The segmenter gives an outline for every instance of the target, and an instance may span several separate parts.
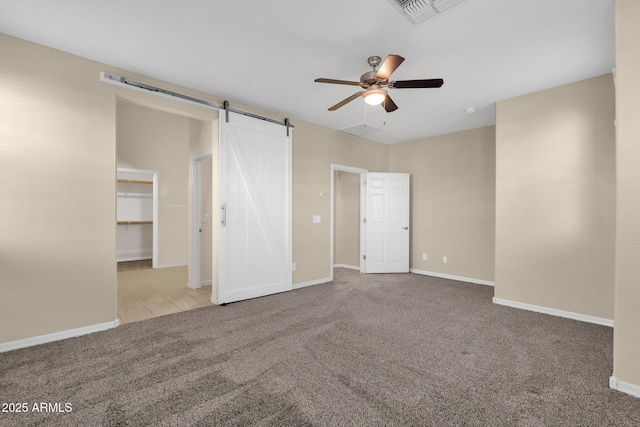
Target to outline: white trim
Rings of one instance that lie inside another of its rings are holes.
[[[330,280],[333,280],[334,254],[334,246],[335,224],[334,212],[335,204],[335,171],[341,171],[359,174],[360,178],[360,248],[359,255],[361,264],[358,268],[359,271],[364,273],[365,235],[365,229],[364,218],[365,216],[364,193],[363,189],[366,178],[367,169],[364,169],[341,165],[335,164],[331,164],[330,191],[330,276]]]
[[[491,281],[466,277],[446,274],[434,272],[415,269],[410,269],[411,274],[412,273],[430,276],[448,279],[466,282],[484,285],[489,286],[493,286],[496,284],[492,281]]]
[[[611,376],[609,380],[609,387],[613,389],[630,395],[635,397],[640,398],[640,386],[618,380],[615,376]]]
[[[178,264],[162,264],[155,267],[153,268],[167,268],[188,266],[188,264],[180,263],[176,263]]]
[[[332,277],[325,277],[327,278],[318,279],[310,281],[293,284],[293,290],[298,289],[314,285],[327,283],[333,281]]]
[[[116,261],[119,263],[121,262],[140,261],[145,260],[149,260],[149,257],[147,256],[133,256],[129,257],[120,258]]]
[[[218,300],[213,297],[211,297],[211,300],[210,300],[212,304],[216,305],[220,305],[219,304]]]
[[[192,172],[190,194],[191,201],[190,205],[191,227],[191,242],[190,265],[189,272],[190,280],[187,286],[192,289],[196,289],[201,287],[201,234],[199,231],[201,227],[202,195],[202,184],[201,161],[211,158],[213,163],[213,153],[211,149],[205,152],[192,157],[191,166]]]
[[[345,264],[334,264],[333,267],[336,268],[345,268],[360,271],[360,266],[349,265]]]
[[[609,327],[614,327],[614,321],[612,320],[578,313],[561,310],[519,302],[502,299],[494,297],[492,302],[496,304],[521,309],[556,316],[584,322],[596,324]]]
[[[200,286],[193,286],[193,283],[188,281],[187,286],[190,289],[199,289],[204,286],[207,286],[212,285],[212,280],[207,280],[209,281],[205,281],[201,282]]]
[[[152,252],[152,268],[158,268],[159,262],[159,172],[155,171],[153,175],[153,232],[152,243],[153,247]]]
[[[29,347],[70,338],[107,330],[119,326],[119,321],[117,318],[116,320],[95,325],[78,328],[39,336],[0,344],[0,353],[21,348]]]

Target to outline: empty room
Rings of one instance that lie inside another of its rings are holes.
[[[634,0],[368,0],[305,2],[287,0],[230,2],[3,0],[0,7],[0,425],[333,426],[638,426],[640,421],[640,123],[640,4]]]

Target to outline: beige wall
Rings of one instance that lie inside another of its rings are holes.
[[[334,216],[334,264],[360,267],[360,174],[336,170],[334,178],[334,197],[335,201],[334,206],[335,211]]]
[[[612,75],[598,77],[499,102],[497,106],[496,143],[496,230],[495,297],[503,299],[608,319],[613,319],[615,174],[614,119],[614,95]]]
[[[138,105],[120,100],[117,104],[117,166],[139,169],[158,171],[158,267],[187,265],[189,260],[189,208],[189,161],[190,126],[189,118],[179,115]]]
[[[116,196],[115,100],[112,89],[98,84],[99,65],[79,58],[12,38],[0,34],[0,200],[0,325],[0,343],[116,320]]]
[[[0,344],[73,329],[113,323],[116,318],[116,99],[125,99],[154,108],[180,113],[202,120],[214,120],[219,115],[217,111],[102,82],[98,79],[101,71],[124,74],[122,70],[28,42],[0,34],[0,153],[0,236],[0,323],[8,326],[0,329]],[[125,73],[130,77],[196,95],[197,93],[131,73]]]
[[[425,271],[489,281],[494,280],[495,187],[495,127],[477,129],[434,137],[390,146],[389,162],[390,172],[405,172],[411,174],[411,268]],[[422,253],[427,253],[427,261],[422,260]],[[447,256],[448,263],[442,263],[443,256]]]
[[[617,195],[615,289],[615,300],[614,359],[613,376],[620,380],[640,387],[640,212],[640,53],[638,49],[640,38],[640,3],[636,0],[616,0],[616,93]]]
[[[293,136],[293,255],[296,268],[293,278],[293,284],[301,284],[329,278],[332,274],[330,262],[330,255],[331,163],[358,168],[366,169],[372,172],[388,172],[388,146],[305,122],[293,121],[296,127]],[[317,224],[312,223],[312,215],[321,215],[321,223]]]

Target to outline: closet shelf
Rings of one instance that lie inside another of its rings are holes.
[[[153,221],[117,221],[117,224],[120,225],[132,225],[149,224],[153,224]]]
[[[128,179],[117,179],[117,182],[125,183],[138,184],[148,184],[152,185],[153,183],[153,181],[138,180]]]

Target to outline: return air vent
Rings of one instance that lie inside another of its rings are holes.
[[[364,137],[369,134],[381,131],[381,129],[362,123],[340,129],[339,130],[343,132],[357,136]]]
[[[460,2],[462,0],[388,0],[393,4],[413,23],[417,23],[425,20]]]

